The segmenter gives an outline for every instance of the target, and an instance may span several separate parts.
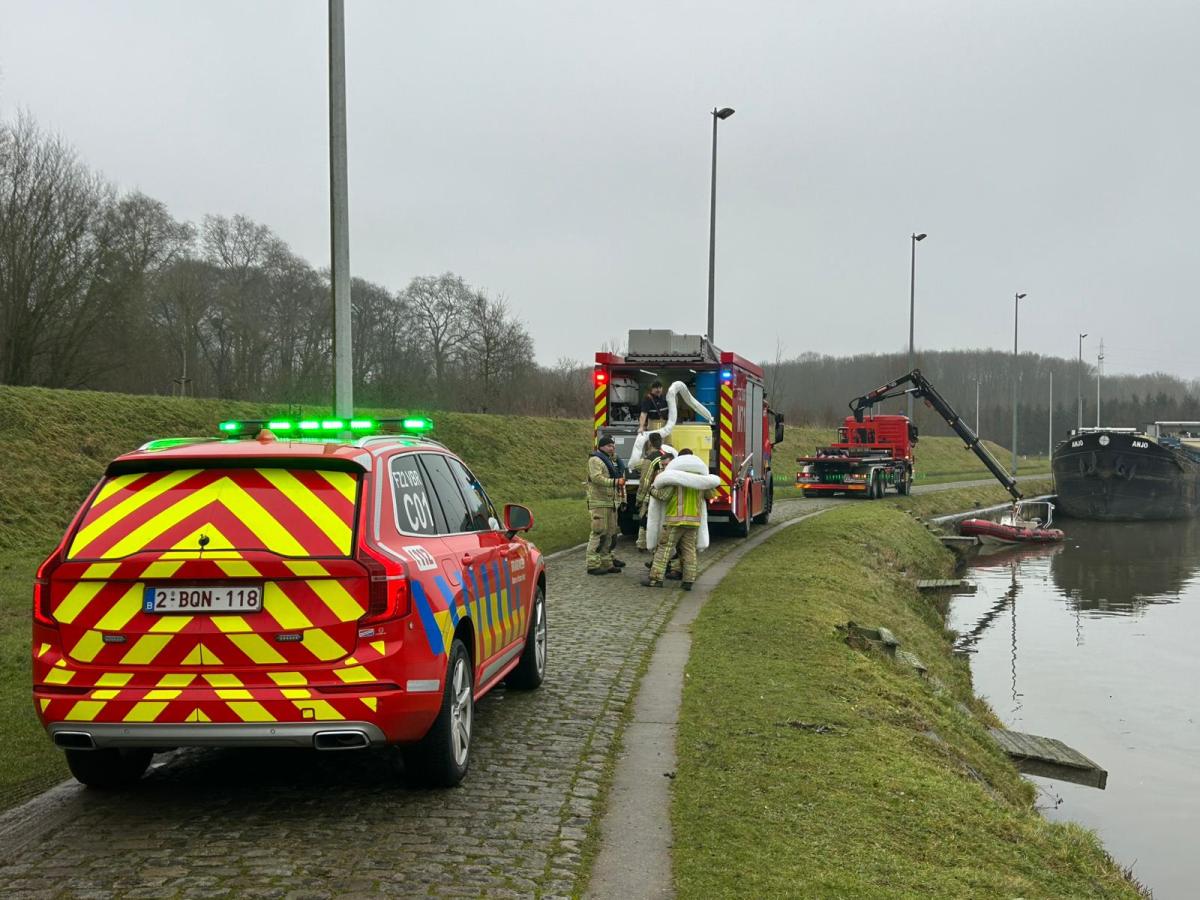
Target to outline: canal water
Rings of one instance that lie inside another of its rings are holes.
[[[1200,895],[1200,721],[1200,521],[1127,524],[1067,520],[1056,522],[1068,535],[1063,545],[1015,550],[978,558],[968,574],[978,592],[953,598],[949,625],[960,633],[960,646],[970,651],[975,687],[1010,729],[1061,739],[1109,771],[1106,791],[1045,778],[1032,777],[1039,790],[1038,804],[1049,819],[1076,821],[1097,831],[1112,856],[1154,891],[1157,900]]]

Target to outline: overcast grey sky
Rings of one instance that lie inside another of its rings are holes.
[[[451,270],[509,300],[534,335],[540,360],[589,359],[600,343],[637,326],[703,332],[706,312],[710,109],[729,104],[738,112],[720,126],[716,343],[753,358],[773,357],[778,337],[786,355],[897,350],[907,346],[909,233],[929,232],[917,252],[917,347],[1011,347],[1013,292],[1022,290],[1022,349],[1073,357],[1077,331],[1088,331],[1087,356],[1104,336],[1108,371],[1164,370],[1200,378],[1197,225],[1200,215],[1200,4],[1193,2],[787,2],[783,3],[375,2],[347,0],[351,253],[353,274],[399,288],[414,275]],[[26,107],[116,183],[160,197],[181,219],[240,212],[267,224],[315,265],[328,265],[326,5],[322,0],[182,3],[0,1],[0,117]]]

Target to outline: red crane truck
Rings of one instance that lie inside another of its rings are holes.
[[[925,401],[926,405],[938,413],[1019,503],[1022,498],[1014,478],[998,463],[977,436],[918,369],[914,370],[850,402],[852,413],[838,430],[839,441],[816,451],[815,455],[796,458],[802,465],[796,477],[796,484],[807,498],[829,493],[852,493],[875,499],[883,496],[888,487],[894,487],[900,495],[911,492],[914,467],[913,448],[918,440],[917,427],[904,415],[866,415],[867,410],[882,401],[910,394]]]
[[[665,388],[680,380],[713,417],[711,425],[681,403],[678,422],[666,441],[677,449],[689,449],[709,463],[710,472],[721,476],[719,495],[707,504],[709,523],[726,523],[737,535],[748,536],[752,522],[765,525],[773,507],[772,449],[783,440],[783,416],[769,409],[761,367],[734,353],[718,350],[704,336],[676,334],[669,330],[630,330],[626,355],[598,351],[593,374],[595,434],[613,434],[619,459],[628,464],[638,433],[640,401],[656,380]],[[637,471],[629,471],[626,484],[628,502],[618,516],[623,534],[637,534]]]

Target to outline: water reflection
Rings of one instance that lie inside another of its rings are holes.
[[[1149,605],[1174,603],[1200,567],[1200,524],[1195,520],[1167,522],[1109,523],[1069,520],[1065,526],[1068,533],[1066,551],[1056,556],[1050,568],[1054,583],[1071,604],[1082,610],[1099,614],[1124,615],[1134,613]]]
[[[1200,765],[1200,721],[1193,687],[1200,678],[1200,659],[1192,638],[1200,629],[1200,522],[1099,523],[1067,520],[1067,540],[1061,545],[1017,549],[973,560],[968,574],[978,591],[953,597],[947,623],[960,634],[955,646],[970,654],[974,686],[1010,729],[1059,738],[1095,760],[1110,772],[1107,791],[1033,778],[1062,803],[1044,810],[1050,819],[1071,819],[1097,829],[1110,852],[1154,888],[1157,898],[1192,897],[1200,880],[1200,857],[1190,846],[1200,829]]]

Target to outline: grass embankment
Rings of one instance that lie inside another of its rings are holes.
[[[922,436],[915,449],[916,461],[915,485],[935,484],[988,478],[992,477],[979,459],[956,437]],[[776,497],[781,498],[801,497],[801,492],[793,485],[797,468],[796,457],[813,454],[818,447],[828,446],[835,438],[835,429],[806,427],[787,428],[784,444],[778,450],[774,461]],[[1050,473],[1049,457],[1021,457],[1018,470],[1021,475]],[[1001,464],[1008,467],[1012,452],[991,441],[983,441],[989,450]]]
[[[968,662],[953,656],[940,612],[915,590],[914,577],[944,577],[952,571],[952,557],[897,503],[842,507],[786,530],[751,553],[727,577],[697,619],[686,677],[672,810],[676,882],[680,897],[1138,897],[1137,892],[1087,829],[1045,821],[1032,807],[1034,790],[990,742],[984,727],[996,718],[972,692]],[[920,656],[942,688],[880,652],[851,649],[835,626],[849,622],[891,628],[906,649]],[[936,497],[944,513],[992,495],[973,488]]]
[[[284,414],[286,407],[197,399],[183,399],[0,386],[0,591],[0,727],[6,735],[5,767],[0,768],[0,808],[15,804],[68,777],[62,754],[52,748],[34,717],[29,692],[29,607],[33,570],[59,539],[74,512],[114,457],[156,437],[213,434],[220,419]],[[536,521],[531,537],[545,553],[585,541],[589,525],[581,502],[584,461],[591,445],[591,428],[587,421],[434,413],[435,436],[464,457],[498,503],[519,502],[531,507]],[[380,410],[363,412],[398,415],[412,411]]]

